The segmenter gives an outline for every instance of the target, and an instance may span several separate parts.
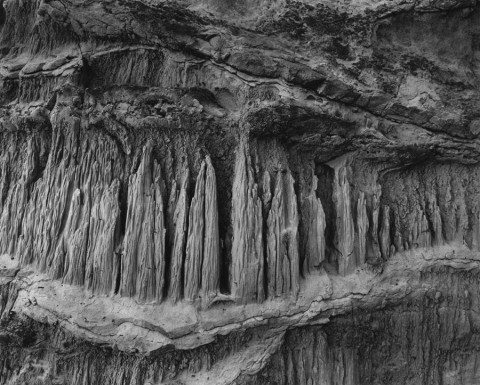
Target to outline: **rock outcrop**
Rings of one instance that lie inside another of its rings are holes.
[[[477,1],[319,1],[109,0],[98,2],[74,0],[3,0],[0,9],[0,384],[146,385],[161,384],[479,384],[477,329],[480,234],[480,6]]]
[[[138,297],[140,301],[158,301],[162,299],[165,271],[165,229],[163,203],[161,189],[162,177],[160,167],[156,161],[152,160],[151,146],[144,147],[139,167],[135,174],[131,175],[128,182],[128,195],[125,233],[123,243],[123,253],[120,273],[121,275],[120,294],[124,296]]]
[[[231,284],[232,296],[239,299],[263,301],[265,297],[264,271],[265,257],[264,236],[264,220],[262,214],[262,201],[259,196],[259,188],[255,180],[255,176],[247,146],[245,140],[242,140],[236,154],[235,169],[232,196],[232,225],[233,229],[232,252],[232,263]],[[265,196],[271,199],[269,175],[265,174]]]
[[[326,220],[325,215],[321,201],[317,196],[318,182],[317,176],[313,174],[311,190],[308,195],[303,201],[302,212],[304,220],[305,233],[303,256],[304,260],[303,265],[303,272],[306,274],[318,269],[325,260],[326,246],[325,238]],[[363,248],[359,248],[358,255],[364,255],[364,245]]]
[[[184,291],[186,299],[195,299],[200,293],[203,299],[213,298],[219,291],[220,257],[217,200],[217,192],[215,172],[209,156],[202,163],[200,171],[197,179],[194,196],[191,202],[189,218],[188,237],[186,247],[185,272],[185,284]]]

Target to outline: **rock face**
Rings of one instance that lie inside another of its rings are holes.
[[[480,6],[477,1],[333,1],[109,0],[98,2],[74,0],[3,0],[0,9],[0,384],[146,385],[161,384],[480,384],[478,361],[480,237]]]
[[[263,301],[265,297],[264,270],[265,258],[264,254],[262,201],[259,196],[259,188],[256,183],[253,169],[245,140],[241,140],[236,156],[235,167],[235,172],[232,195],[232,226],[233,230],[232,251],[232,261],[231,290],[233,298],[256,301]],[[265,199],[271,200],[269,173],[266,173],[264,179],[265,183]]]

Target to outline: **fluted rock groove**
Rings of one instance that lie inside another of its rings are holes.
[[[180,188],[178,192],[176,184],[172,187],[171,200],[173,207],[174,205],[173,224],[174,228],[173,243],[171,262],[170,284],[168,296],[175,302],[181,298],[183,294],[183,270],[186,240],[187,236],[188,200],[188,191],[189,171],[187,167],[183,171]]]
[[[274,193],[272,199],[271,207],[267,222],[268,230],[267,240],[268,292],[269,296],[279,296],[285,293],[297,293],[299,289],[299,256],[298,233],[298,222],[299,222],[296,197],[293,185],[294,181],[291,174],[288,170],[285,174],[282,172],[277,173]]]
[[[480,3],[475,0],[372,0],[336,2],[332,0],[232,1],[204,0],[0,0],[0,385],[186,385],[190,384],[367,385],[479,385],[480,234]]]
[[[160,166],[152,158],[152,150],[150,146],[145,146],[139,167],[136,173],[130,176],[128,184],[128,201],[122,261],[122,280],[119,293],[126,296],[137,296],[141,300],[146,301],[161,300],[163,291],[165,262],[165,230],[162,194],[160,190],[161,176]]]
[[[208,157],[202,163],[195,189],[195,193],[191,203],[189,218],[188,237],[186,247],[185,270],[185,284],[184,288],[185,298],[190,299],[195,299],[200,293],[205,300],[216,295],[219,289],[220,256],[216,182],[215,173],[210,158]]]
[[[256,181],[247,143],[243,138],[236,153],[235,172],[232,195],[232,224],[233,230],[232,253],[232,270],[231,277],[232,297],[241,299],[262,301],[265,297],[264,278],[264,251],[263,230],[262,201],[259,196],[259,189]]]
[[[354,247],[354,230],[349,182],[347,178],[347,169],[342,163],[334,165],[333,198],[333,203],[335,207],[336,218],[335,223],[336,232],[334,242],[337,256],[338,268],[340,274],[345,275],[352,272],[356,268],[355,259],[353,255]]]
[[[358,262],[361,266],[361,264],[365,263],[366,257],[367,246],[366,241],[367,233],[368,235],[369,223],[367,213],[366,200],[364,192],[360,192],[357,202],[356,211],[356,222],[358,238],[357,239],[357,245],[356,254],[358,258]]]
[[[325,215],[321,201],[317,196],[316,191],[318,187],[318,177],[313,174],[311,191],[308,196],[304,199],[302,211],[304,218],[306,233],[304,244],[304,256],[303,271],[307,273],[320,266],[325,259],[325,236],[326,220]],[[359,255],[362,255],[362,249],[364,254],[364,247],[359,246]],[[358,231],[360,235],[362,230]]]

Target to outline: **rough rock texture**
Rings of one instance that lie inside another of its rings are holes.
[[[232,196],[232,220],[233,236],[231,253],[232,257],[231,291],[232,297],[241,299],[245,301],[254,300],[263,301],[265,297],[264,271],[265,257],[263,235],[262,201],[259,196],[259,187],[255,182],[254,171],[252,166],[248,148],[245,139],[241,139],[236,156]],[[269,173],[264,173],[265,194],[263,194],[266,206],[270,204],[271,198]]]
[[[0,384],[144,385],[163,384],[479,384],[479,358],[480,302],[480,4],[475,0],[346,0],[235,0],[2,0],[0,12]]]

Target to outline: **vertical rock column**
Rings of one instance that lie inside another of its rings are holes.
[[[316,196],[316,192],[318,184],[318,179],[314,174],[313,176],[310,194],[304,199],[302,213],[304,218],[305,238],[303,248],[304,255],[303,270],[304,273],[308,273],[317,268],[325,260],[325,233],[326,223],[325,214],[320,199]]]
[[[390,230],[390,210],[389,206],[383,206],[382,217],[379,235],[379,240],[381,255],[384,260],[388,260],[393,253],[393,247],[391,243]]]
[[[207,156],[205,161],[206,165],[205,196],[205,224],[203,252],[202,279],[201,292],[202,298],[210,298],[218,293],[220,281],[220,250],[218,220],[217,193],[216,178],[213,166],[209,157]]]
[[[105,140],[99,141],[97,137],[87,137],[81,142],[79,163],[75,162],[69,166],[73,180],[71,188],[67,188],[67,199],[68,205],[63,215],[66,219],[64,227],[58,237],[57,247],[51,263],[50,270],[54,276],[63,276],[64,283],[79,285],[84,285],[96,293],[109,294],[114,290],[114,279],[118,271],[118,261],[114,251],[119,242],[118,227],[120,219],[119,196],[120,185],[119,181],[121,162],[117,146],[113,141]]]
[[[177,302],[183,295],[184,275],[184,263],[185,249],[187,237],[188,203],[188,193],[189,171],[185,166],[183,173],[179,192],[176,186],[172,187],[172,196],[170,200],[174,206],[173,219],[173,242],[170,272],[170,281],[169,285],[168,296],[173,302]]]
[[[204,299],[209,299],[216,295],[219,289],[220,259],[216,181],[215,173],[210,159],[208,155],[202,163],[196,184],[195,193],[190,206],[188,236],[186,249],[184,293],[185,299],[194,300],[200,295]]]
[[[64,276],[64,281],[70,284],[79,285],[83,285],[85,281],[85,272],[87,251],[90,208],[90,202],[78,188],[73,192],[67,219],[63,233],[59,238],[59,242],[53,258],[51,269],[55,278],[59,278]],[[82,199],[87,201],[82,205]]]
[[[439,206],[434,199],[430,205],[433,231],[433,245],[437,246],[444,244],[443,231],[443,227],[441,215]]]
[[[426,217],[425,213],[422,208],[417,208],[414,214],[412,222],[411,231],[409,237],[409,244],[411,248],[429,248],[432,244],[432,238],[430,230],[428,221]]]
[[[285,173],[277,172],[276,184],[268,220],[267,251],[268,283],[268,293],[269,297],[279,296],[289,293],[297,294],[299,289],[299,260],[298,237],[298,226],[299,222],[296,198],[294,187],[294,180],[289,170]]]
[[[129,182],[128,203],[126,224],[127,224],[124,241],[124,252],[121,271],[122,278],[120,291],[123,296],[137,296],[140,301],[161,301],[164,282],[165,248],[165,230],[163,204],[160,188],[160,180],[161,176],[160,167],[156,161],[152,159],[152,148],[148,144],[144,149],[140,165],[136,173],[130,176]]]
[[[258,191],[258,187],[255,182],[254,175],[246,139],[242,139],[237,150],[232,195],[232,220],[233,234],[231,280],[231,291],[234,298],[245,302],[252,301],[263,301],[265,297],[264,284],[264,258],[262,203]]]
[[[76,163],[76,155],[79,150],[80,120],[70,115],[68,109],[53,114],[56,118],[52,121],[53,129],[51,149],[47,163],[41,178],[34,183],[25,212],[25,217],[22,224],[22,235],[18,240],[18,253],[23,264],[36,263],[41,271],[45,271],[55,278],[62,278],[65,274],[65,259],[68,254],[79,253],[75,256],[82,259],[77,264],[84,267],[84,256],[82,245],[86,243],[80,239],[85,234],[82,195],[75,185]],[[83,284],[84,270],[74,274],[77,279],[75,284]],[[65,241],[67,233],[70,238],[68,245]]]
[[[8,151],[0,158],[0,219],[3,211],[4,200],[8,192],[9,182],[9,171],[7,166],[11,162]]]
[[[86,279],[86,286],[95,293],[108,294],[112,293],[115,289],[115,281],[119,268],[119,262],[116,253],[116,248],[118,236],[118,229],[120,218],[119,195],[120,183],[117,178],[101,195],[97,195],[91,211],[90,225],[89,230],[89,242],[87,254]]]
[[[354,248],[354,229],[350,198],[350,186],[347,177],[347,170],[345,164],[337,164],[334,166],[335,172],[334,176],[333,199],[336,211],[336,232],[334,241],[337,257],[339,273],[343,276],[353,272],[356,266],[355,259],[353,254]]]
[[[205,228],[205,171],[206,165],[203,161],[196,183],[194,196],[191,202],[189,218],[188,236],[186,250],[184,292],[185,298],[192,300],[197,298],[201,284],[202,275],[203,247]]]
[[[366,244],[367,238],[367,234],[369,226],[366,203],[365,193],[360,191],[359,196],[357,203],[357,208],[356,212],[357,216],[357,233],[356,231],[357,236],[356,243],[357,247],[356,251],[357,255],[357,261],[359,265],[365,263],[366,257],[366,251],[367,247]]]
[[[26,205],[20,236],[17,243],[17,252],[23,264],[35,263],[54,278],[63,278],[64,283],[87,286],[97,292],[107,294],[111,292],[116,269],[113,265],[114,252],[118,239],[116,232],[119,219],[119,183],[118,178],[122,172],[121,159],[115,143],[111,140],[82,134],[79,119],[72,116],[66,108],[54,114],[52,143],[46,167],[31,187],[30,199]]]
[[[474,212],[472,216],[472,223],[471,228],[472,236],[471,240],[470,247],[473,250],[480,250],[480,213],[476,212]]]
[[[118,226],[119,222],[119,182],[123,174],[123,160],[114,141],[99,134],[84,132],[81,128],[80,119],[74,115],[69,107],[63,108],[56,106],[51,115],[52,130],[51,143],[47,143],[42,137],[29,139],[23,161],[23,172],[15,183],[8,183],[12,186],[5,200],[0,221],[0,249],[14,249],[22,264],[35,263],[41,271],[49,273],[52,278],[61,279],[67,284],[84,285],[96,292],[108,294],[112,291],[118,267],[115,249],[119,242]],[[3,227],[15,232],[8,237],[9,245],[3,245]],[[43,170],[39,161],[48,153],[48,160]],[[21,200],[21,204],[12,218],[12,209]],[[2,179],[9,176],[2,170]]]
[[[367,235],[366,254],[366,258],[369,264],[377,264],[381,262],[381,254],[378,233],[379,235],[380,217],[380,203],[382,192],[380,185],[376,185],[370,198],[370,207],[369,226]]]
[[[6,197],[5,202],[1,205],[2,211],[0,211],[0,253],[7,253],[13,256],[16,251],[17,241],[19,237],[22,223],[28,200],[30,184],[37,167],[37,156],[38,150],[35,140],[29,139],[27,144],[25,158],[23,164],[22,172],[19,180],[10,184]],[[0,201],[2,200],[4,192],[7,188],[7,173],[5,165],[3,167],[2,176],[0,196]]]

